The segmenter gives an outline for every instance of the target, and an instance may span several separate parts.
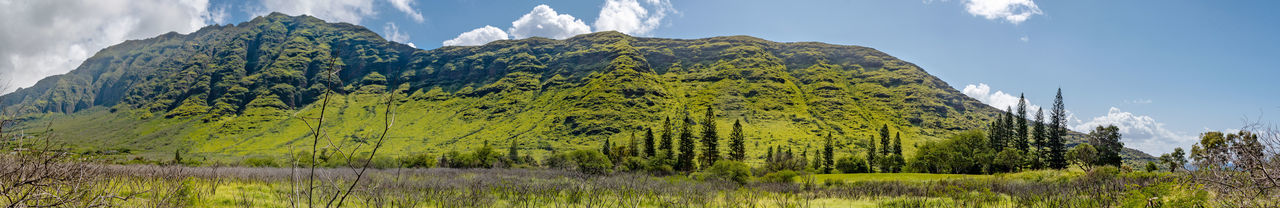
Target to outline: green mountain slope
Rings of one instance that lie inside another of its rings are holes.
[[[80,150],[123,150],[159,158],[178,150],[209,158],[233,158],[254,155],[281,155],[310,144],[309,119],[319,116],[319,100],[325,86],[333,86],[338,93],[328,106],[324,144],[332,148],[366,144],[382,129],[381,104],[391,97],[397,105],[395,126],[388,137],[389,154],[443,151],[475,147],[486,142],[502,147],[519,140],[527,153],[544,154],[549,151],[597,147],[605,138],[624,143],[647,128],[659,128],[665,118],[681,116],[686,108],[691,115],[702,115],[707,105],[714,106],[721,132],[727,132],[735,119],[744,121],[750,157],[762,156],[767,146],[786,145],[800,150],[820,145],[820,135],[834,134],[844,154],[854,153],[882,124],[902,133],[905,152],[913,152],[917,143],[942,138],[959,131],[981,128],[999,111],[966,96],[914,65],[871,48],[807,42],[781,43],[743,36],[718,37],[693,40],[632,37],[614,31],[586,34],[563,40],[537,38],[498,41],[482,46],[420,50],[386,40],[360,26],[343,23],[329,23],[310,17],[273,14],[236,25],[211,26],[188,35],[168,34],[151,39],[130,41],[104,49],[69,74],[46,78],[34,86],[1,97],[0,107],[27,115],[20,128],[35,129],[51,126],[63,140]]]

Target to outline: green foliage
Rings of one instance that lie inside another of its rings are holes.
[[[989,146],[986,137],[979,131],[968,131],[956,135],[949,139],[939,142],[928,142],[920,146],[913,161],[908,166],[911,171],[929,173],[974,174],[986,173],[996,154]]]
[[[425,153],[413,153],[408,155],[402,156],[397,159],[400,163],[399,167],[408,168],[431,168],[436,166],[437,161],[435,157],[429,154]]]
[[[796,172],[791,170],[783,170],[781,171],[773,172],[766,174],[759,179],[763,182],[782,183],[789,183],[793,182],[794,178],[800,175]]]
[[[842,157],[837,161],[835,165],[836,169],[843,173],[869,173],[870,170],[866,163],[865,159],[858,157],[848,156],[846,157]]]
[[[586,150],[576,150],[569,152],[555,155],[548,163],[554,168],[570,169],[577,170],[584,173],[591,174],[600,174],[609,173],[613,167],[613,163],[602,153],[598,151]]]
[[[750,167],[741,162],[729,160],[718,160],[714,164],[704,171],[711,177],[719,178],[723,180],[732,181],[742,184],[746,184],[751,176]]]
[[[256,156],[250,157],[241,161],[245,166],[252,167],[278,167],[279,165],[275,159],[270,157],[264,156]]]
[[[741,120],[735,120],[734,123],[733,128],[730,134],[730,150],[729,159],[736,161],[744,161],[746,157],[745,136],[742,130]]]
[[[719,137],[716,129],[716,118],[713,107],[707,105],[705,118],[703,124],[701,142],[703,149],[700,162],[704,167],[715,163],[721,156],[719,152]]]
[[[1088,134],[1089,144],[1093,145],[1097,150],[1095,165],[1107,165],[1118,166],[1122,165],[1122,160],[1119,153],[1123,150],[1123,143],[1120,141],[1121,137],[1118,127],[1111,125],[1105,127],[1099,126],[1094,129]]]
[[[1060,169],[1066,168],[1067,164],[1067,160],[1064,154],[1066,150],[1064,138],[1066,135],[1066,120],[1065,107],[1062,100],[1062,93],[1060,87],[1055,98],[1050,117],[1050,122],[1047,139],[1046,146],[1048,153],[1047,163],[1049,168]]]
[[[1099,162],[1097,162],[1099,153],[1092,145],[1088,144],[1079,144],[1066,153],[1067,157],[1071,162],[1076,164],[1080,166],[1080,168],[1088,170]],[[1119,167],[1118,165],[1113,167]]]

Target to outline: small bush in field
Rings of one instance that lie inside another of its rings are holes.
[[[710,176],[736,182],[740,184],[746,184],[751,175],[750,167],[743,163],[735,161],[723,160],[719,160],[712,165],[706,172],[710,174]]]
[[[799,175],[795,171],[787,170],[780,171],[769,173],[761,177],[761,181],[767,182],[788,183],[792,182],[794,178]]]
[[[251,167],[277,167],[279,166],[276,161],[272,158],[265,156],[256,156],[247,158],[243,161],[244,165]]]
[[[410,168],[430,168],[435,166],[437,161],[432,155],[424,153],[416,153],[404,156],[403,156],[398,159],[401,167]]]

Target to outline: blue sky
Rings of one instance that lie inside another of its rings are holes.
[[[1025,93],[1033,105],[1049,106],[1056,88],[1062,87],[1074,129],[1083,130],[1095,124],[1116,124],[1122,127],[1127,146],[1157,154],[1193,144],[1198,133],[1208,130],[1239,129],[1245,116],[1275,123],[1268,115],[1280,113],[1280,85],[1273,80],[1280,77],[1280,13],[1267,11],[1280,5],[1274,1],[1121,1],[1085,0],[1065,1],[1021,0],[835,0],[806,1],[710,0],[689,1],[643,0],[542,1],[380,0],[292,1],[274,0],[234,1],[208,1],[118,0],[57,2],[0,0],[0,18],[11,19],[0,24],[5,31],[0,43],[0,78],[7,77],[12,86],[29,86],[39,78],[71,70],[94,51],[124,40],[150,37],[170,31],[189,32],[208,24],[238,23],[272,11],[316,16],[331,21],[345,21],[365,26],[391,40],[410,43],[419,48],[435,49],[447,42],[463,45],[479,44],[497,38],[520,38],[530,36],[563,36],[603,30],[618,30],[637,36],[676,38],[698,38],[732,35],[748,35],[781,42],[812,41],[872,47],[914,63],[975,98],[1001,108],[1016,102],[1018,93]],[[46,24],[52,20],[67,20],[71,23]]]

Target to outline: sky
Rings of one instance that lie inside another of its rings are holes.
[[[1061,88],[1069,115],[1069,129],[1086,132],[1095,125],[1119,125],[1126,146],[1156,155],[1169,152],[1175,147],[1189,148],[1204,131],[1235,131],[1251,120],[1275,124],[1280,107],[1280,45],[1280,13],[1268,11],[1279,6],[1280,1],[1250,0],[1229,1],[1001,0],[826,0],[804,1],[720,0],[673,1],[668,0],[510,1],[482,0],[243,0],[0,0],[0,87],[0,94],[31,85],[43,77],[69,72],[100,49],[128,40],[148,38],[172,31],[188,33],[211,24],[237,24],[274,11],[292,15],[308,14],[332,22],[352,22],[379,33],[386,39],[429,50],[448,45],[479,45],[498,39],[519,39],[536,36],[561,39],[584,33],[613,30],[636,36],[690,39],[734,35],[748,35],[780,42],[812,41],[872,47],[918,65],[963,93],[1000,109],[1016,104],[1022,93],[1034,108],[1051,105],[1056,90]]]

